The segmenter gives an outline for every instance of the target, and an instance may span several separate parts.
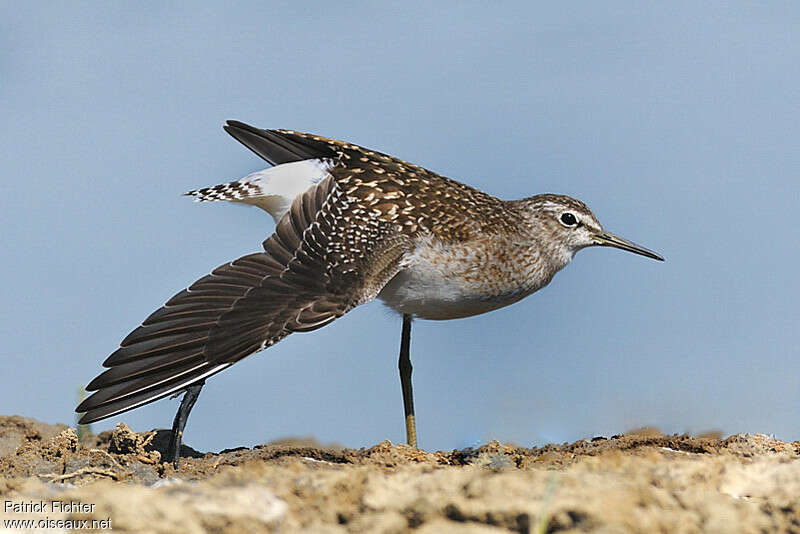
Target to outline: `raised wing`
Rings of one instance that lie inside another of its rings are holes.
[[[295,199],[290,210],[280,221],[274,234],[264,242],[264,252],[248,255],[220,267],[176,295],[124,339],[120,348],[102,364],[110,368],[88,384],[87,389],[95,392],[77,407],[76,412],[85,412],[80,423],[89,423],[126,411],[169,395],[220,371],[247,356],[272,345],[293,332],[314,330],[328,324],[354,307],[375,297],[383,286],[397,273],[400,260],[409,247],[409,239],[389,223],[349,216],[350,203],[332,177],[328,177]]]

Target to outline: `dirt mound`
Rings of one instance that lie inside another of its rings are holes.
[[[204,454],[185,446],[179,470],[159,462],[169,437],[163,430],[137,434],[121,423],[114,431],[79,438],[73,429],[13,416],[0,418],[0,493],[5,501],[1,519],[35,522],[2,525],[6,528],[112,528],[117,531],[182,532],[304,531],[335,532],[666,532],[800,532],[800,442],[786,443],[761,435],[710,436],[664,435],[653,429],[538,448],[526,448],[492,442],[477,449],[427,452],[385,442],[363,450],[321,446],[312,440],[283,442]]]

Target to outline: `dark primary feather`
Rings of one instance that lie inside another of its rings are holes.
[[[230,119],[223,128],[232,136],[263,159],[273,165],[309,159],[328,158],[335,156],[334,152],[327,143],[299,137],[291,137],[276,131],[256,128],[247,124]]]

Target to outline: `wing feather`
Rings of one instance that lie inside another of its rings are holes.
[[[229,120],[223,128],[233,137],[270,164],[275,165],[301,160],[330,158],[337,155],[326,142],[317,142],[299,137],[288,136],[281,132],[270,130],[260,129],[235,120]]]
[[[293,332],[310,331],[328,324],[357,305],[375,297],[380,289],[397,271],[400,258],[407,249],[396,239],[385,239],[392,229],[384,228],[372,238],[378,242],[384,239],[390,246],[376,246],[373,254],[385,255],[375,262],[368,254],[341,260],[352,247],[333,241],[354,234],[339,226],[349,224],[339,215],[346,198],[337,187],[333,177],[328,177],[295,200],[290,209],[279,222],[274,233],[263,244],[264,252],[248,255],[217,268],[174,296],[125,338],[118,349],[102,364],[109,369],[93,380],[86,389],[96,391],[75,409],[84,414],[80,422],[89,423],[146,404],[208,377],[247,356],[272,345]],[[375,283],[369,265],[381,264],[383,280]]]

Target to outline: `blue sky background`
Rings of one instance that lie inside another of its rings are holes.
[[[0,414],[23,414],[50,422],[72,422],[77,388],[93,378],[124,336],[170,296],[221,263],[257,250],[273,227],[270,217],[256,208],[193,204],[181,192],[241,177],[265,165],[220,129],[225,119],[320,133],[391,153],[506,199],[553,191],[586,201],[606,228],[664,254],[665,264],[610,249],[584,250],[547,288],[516,305],[485,315],[453,322],[415,322],[412,351],[419,432],[424,449],[449,449],[495,438],[529,445],[616,433],[649,424],[668,432],[763,432],[788,440],[800,439],[800,370],[798,288],[800,172],[800,8],[795,2],[637,2],[569,3],[386,3],[169,3],[35,2],[0,6],[0,148],[2,287]],[[186,442],[205,451],[256,443],[287,436],[307,436],[355,447],[405,439],[396,359],[401,320],[375,301],[317,332],[296,335],[214,377],[205,388],[188,424]],[[102,431],[123,420],[139,431],[170,425],[179,401],[163,400],[93,426]]]

